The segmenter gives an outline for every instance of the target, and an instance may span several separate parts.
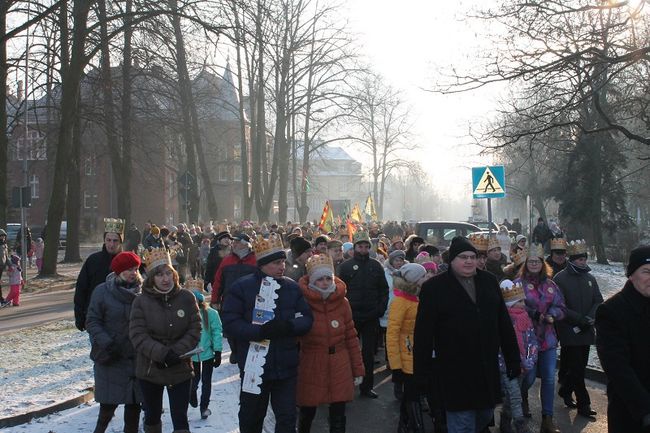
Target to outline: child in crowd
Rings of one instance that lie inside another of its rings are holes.
[[[44,247],[44,243],[43,239],[39,237],[35,240],[34,255],[36,260],[36,264],[38,272],[40,273],[42,268],[43,262]]]
[[[10,286],[10,290],[2,306],[19,306],[20,300],[20,292],[23,284],[22,271],[20,264],[20,257],[13,253],[10,258],[10,264],[6,267]]]
[[[500,284],[502,292],[515,332],[519,348],[523,373],[520,378],[533,369],[536,365],[539,350],[539,346],[531,320],[525,308],[525,295],[522,285],[516,285],[510,280],[503,280]],[[503,402],[500,420],[500,432],[513,432],[511,424],[514,420],[515,433],[530,433],[523,413],[520,383],[520,379],[511,379],[507,378],[505,363],[500,352],[499,362],[503,396]]]

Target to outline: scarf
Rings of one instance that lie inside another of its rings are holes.
[[[579,266],[576,264],[570,261],[568,261],[569,267],[570,265],[573,270],[573,271],[579,274],[585,274],[590,272],[591,270],[589,266],[587,265],[583,266]]]
[[[311,283],[307,285],[310,289],[315,291],[321,294],[322,299],[327,299],[331,294],[335,292],[336,288],[336,285],[334,281],[333,281],[331,285],[325,289],[321,289],[315,285],[311,284]]]

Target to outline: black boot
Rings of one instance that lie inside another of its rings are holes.
[[[116,407],[115,405],[110,405],[100,404],[100,408],[98,416],[97,423],[95,429],[93,433],[104,433],[106,430],[112,418],[113,418]]]
[[[298,426],[298,433],[310,433],[311,427],[313,420],[313,418],[306,416],[302,411],[299,413]]]
[[[526,391],[522,391],[522,409],[524,417],[528,418],[532,418],[532,415],[530,411],[528,399],[528,392]]]
[[[397,433],[409,433],[408,414],[405,407],[405,403],[400,404],[400,417],[399,417]]]
[[[419,400],[407,403],[408,423],[409,431],[415,433],[425,433],[423,417],[421,404],[420,404]]]
[[[512,426],[512,418],[510,410],[504,408],[501,413],[500,418],[499,425],[500,433],[514,433]]]
[[[330,416],[329,420],[330,428],[330,433],[345,433],[346,429],[346,417],[343,415],[339,415],[337,416]]]
[[[124,410],[124,433],[138,433],[139,425],[139,421],[141,410],[140,404],[126,404]]]
[[[434,433],[447,433],[446,416],[445,411],[438,409],[431,411],[432,414],[434,430]]]

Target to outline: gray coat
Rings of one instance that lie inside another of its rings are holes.
[[[138,403],[142,401],[140,390],[136,384],[135,373],[135,352],[129,337],[129,320],[132,303],[140,293],[139,285],[135,290],[130,290],[117,284],[116,275],[112,272],[106,277],[106,282],[99,285],[93,291],[88,309],[86,327],[95,350],[106,350],[110,348],[112,354],[110,363],[103,363],[95,362],[94,367],[95,389],[95,400],[100,403],[117,404],[127,404]]]
[[[566,307],[566,315],[564,320],[556,323],[556,329],[562,346],[582,346],[595,344],[595,334],[593,326],[583,326],[579,332],[575,332],[581,320],[586,316],[595,319],[596,308],[604,301],[595,277],[588,272],[580,272],[569,263],[566,268],[558,273],[553,279],[564,296]]]

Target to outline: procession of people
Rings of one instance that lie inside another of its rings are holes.
[[[375,362],[385,360],[392,374],[393,396],[401,402],[390,431],[425,433],[424,417],[430,416],[436,433],[530,432],[559,433],[553,417],[556,392],[567,408],[588,420],[596,419],[584,381],[590,346],[596,344],[608,379],[610,432],[650,432],[650,398],[648,328],[650,305],[650,247],[639,247],[631,253],[626,287],[605,303],[588,265],[588,245],[583,241],[534,234],[532,244],[521,234],[506,244],[494,234],[479,233],[454,237],[448,245],[436,245],[437,240],[419,236],[406,224],[351,223],[328,231],[313,224],[257,224],[251,222],[166,226],[151,223],[147,236],[131,234],[127,248],[124,220],[106,218],[102,250],[88,257],[80,272],[75,291],[75,323],[79,330],[88,332],[91,341],[99,415],[94,433],[105,433],[118,405],[124,405],[124,432],[137,432],[142,410],[144,433],[162,433],[162,397],[166,390],[174,433],[189,433],[188,410],[197,406],[202,419],[209,418],[212,371],[221,365],[222,351],[231,350],[229,361],[239,367],[241,382],[238,419],[240,433],[261,433],[269,404],[275,416],[275,433],[309,433],[319,406],[327,410],[330,433],[355,432],[355,427],[346,416],[346,405],[356,398],[378,399],[374,379]],[[541,425],[532,425],[529,389],[540,377]]]

